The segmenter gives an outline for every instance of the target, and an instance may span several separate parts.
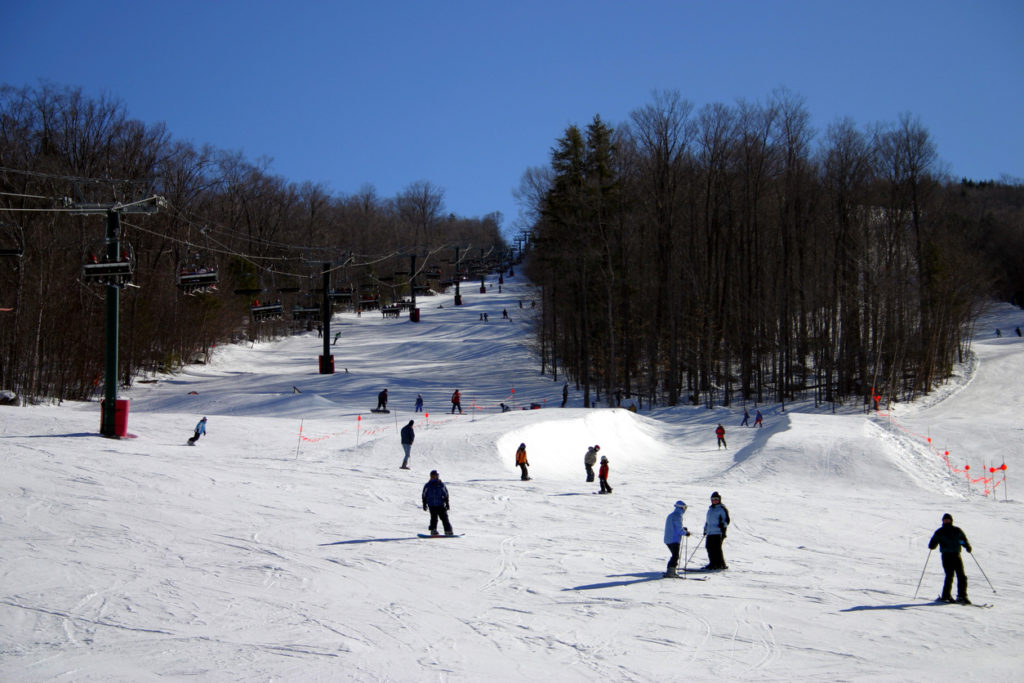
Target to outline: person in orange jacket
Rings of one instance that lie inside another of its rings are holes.
[[[525,443],[521,443],[516,452],[515,461],[516,465],[520,467],[521,471],[521,481],[530,480],[531,478],[528,473],[528,469],[529,463],[527,457],[527,453]]]

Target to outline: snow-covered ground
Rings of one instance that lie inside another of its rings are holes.
[[[483,294],[467,286],[464,307],[451,306],[452,296],[421,299],[422,323],[343,314],[334,318],[336,375],[318,375],[316,332],[271,343],[219,348],[211,362],[130,390],[129,439],[100,438],[98,403],[0,409],[0,681],[657,681],[722,680],[1021,681],[1024,610],[1020,576],[1024,515],[1015,483],[1024,442],[1024,340],[1013,333],[1024,311],[996,306],[979,325],[972,362],[938,396],[882,414],[764,405],[765,428],[739,428],[743,407],[661,409],[636,415],[624,409],[584,409],[578,392],[560,409],[562,381],[542,375],[529,347],[530,287],[516,278]],[[705,550],[696,547],[711,490],[720,491],[733,519],[724,549],[730,569],[702,580],[661,580],[668,554],[662,540],[664,520],[676,498],[688,502],[690,566],[706,563]],[[976,554],[964,557],[972,599],[993,609],[929,604],[941,587],[940,561],[925,545],[947,510],[970,537]],[[418,539],[427,526],[419,491],[435,467],[449,487],[456,539]],[[599,496],[585,480],[582,455],[594,443],[610,458],[613,495]],[[417,429],[410,470],[402,471],[398,429],[412,418]],[[532,481],[522,483],[512,460],[519,442],[527,443]],[[200,416],[208,415],[208,434],[192,449],[184,442]],[[995,488],[966,480],[1005,462]],[[369,413],[384,386],[391,393],[390,416]],[[727,427],[728,450],[717,450],[713,431],[719,421]],[[452,416],[448,398],[460,388],[466,414]],[[426,415],[411,412],[417,392],[426,400]]]

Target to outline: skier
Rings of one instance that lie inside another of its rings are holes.
[[[406,426],[401,429],[400,433],[401,443],[405,453],[404,459],[400,469],[410,469],[408,465],[411,452],[411,447],[413,443],[415,436],[413,428],[414,421],[410,420]]]
[[[671,554],[664,576],[666,578],[678,578],[677,568],[679,557],[680,545],[682,537],[691,535],[683,524],[683,516],[687,508],[686,504],[681,500],[677,500],[674,505],[674,509],[667,517],[665,522],[664,541]]]
[[[763,417],[760,411],[757,409],[755,419],[755,425],[759,428],[763,427]]]
[[[942,516],[942,526],[935,531],[928,545],[930,551],[939,546],[945,575],[942,592],[938,600],[945,602],[954,602],[951,591],[954,574],[957,580],[957,596],[955,603],[970,604],[967,594],[968,582],[964,571],[961,553],[961,547],[965,548],[968,553],[972,553],[972,548],[963,531],[958,527],[954,526],[951,514],[947,513]]]
[[[200,436],[206,434],[206,426],[207,418],[204,416],[197,424],[194,430],[194,435],[188,439],[189,445],[194,445],[199,440]]]
[[[417,394],[417,397],[415,403],[414,412],[423,412],[423,399],[421,394]]]
[[[599,493],[604,494],[611,494],[612,490],[607,481],[609,473],[609,462],[606,456],[601,456],[601,463],[599,469],[599,477],[600,489]]]
[[[386,410],[388,395],[386,387],[383,391],[378,394],[378,402],[376,410]]]
[[[740,426],[749,426],[749,421],[750,417],[749,413],[745,407],[744,409],[744,416]]]
[[[461,401],[461,396],[459,390],[455,390],[451,398],[452,407],[451,414],[455,413],[456,409],[458,409],[459,414],[462,414]]]
[[[515,461],[516,465],[520,467],[521,471],[521,481],[530,480],[531,478],[528,473],[529,462],[528,461],[525,443],[521,443],[516,452]]]
[[[708,509],[704,531],[706,538],[706,547],[709,563],[703,570],[723,570],[728,568],[725,562],[722,550],[722,544],[726,536],[726,528],[730,522],[728,510],[721,502],[720,494],[716,491],[711,494],[711,504]]]
[[[585,470],[587,475],[586,482],[594,482],[595,475],[593,467],[597,461],[597,453],[600,449],[600,445],[591,446],[586,453],[584,458]]]
[[[449,495],[446,486],[440,479],[437,470],[431,470],[429,481],[424,485],[422,493],[422,503],[424,511],[430,510],[429,532],[434,536],[439,535],[436,527],[439,518],[444,526],[445,535],[450,536],[454,534],[447,513],[450,508]]]
[[[717,438],[718,448],[727,447],[725,437],[725,430],[722,424],[719,423],[715,431]]]

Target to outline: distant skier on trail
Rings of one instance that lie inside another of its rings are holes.
[[[761,428],[763,427],[763,417],[759,409],[756,412],[755,422],[754,426]]]
[[[521,470],[521,480],[524,481],[532,479],[531,478],[528,473],[528,467],[529,465],[525,443],[521,443],[516,452],[515,459],[515,463]]]
[[[378,394],[378,401],[377,405],[376,410],[386,410],[387,403],[388,399],[388,392],[386,388]]]
[[[670,552],[670,556],[664,576],[666,578],[678,578],[677,568],[680,551],[680,544],[683,537],[691,535],[683,524],[683,516],[687,508],[686,504],[681,500],[677,500],[674,505],[674,510],[666,517],[664,533],[664,541]]]
[[[965,534],[960,528],[953,525],[953,519],[951,514],[947,513],[942,516],[942,526],[935,531],[928,544],[929,550],[940,549],[942,564],[945,574],[942,592],[938,600],[950,603],[954,602],[951,591],[954,574],[957,580],[957,596],[955,603],[970,604],[967,594],[968,581],[964,571],[961,553],[961,546],[971,554],[972,548]]]
[[[740,426],[749,426],[749,423],[750,415],[746,408],[744,408],[744,416]]]
[[[417,394],[417,397],[415,402],[414,411],[417,412],[422,412],[424,403],[423,404],[423,399],[421,394]]]
[[[587,475],[586,482],[594,482],[595,475],[593,467],[597,461],[597,453],[600,449],[600,445],[594,445],[587,450],[584,459],[585,470]]]
[[[706,541],[705,545],[709,561],[704,570],[722,570],[727,569],[722,549],[722,545],[726,535],[726,529],[730,522],[728,509],[722,504],[720,494],[716,491],[711,494],[711,504],[708,510],[704,530]]]
[[[422,500],[423,510],[430,512],[429,532],[434,536],[438,536],[437,523],[441,519],[446,536],[450,536],[454,533],[447,514],[450,509],[449,495],[446,485],[439,479],[439,474],[436,470],[432,470],[428,481],[424,486],[422,492]]]
[[[715,431],[717,438],[718,448],[727,447],[725,437],[725,429],[723,425],[719,423]]]
[[[400,434],[401,443],[405,453],[403,462],[400,469],[411,469],[408,467],[411,451],[411,447],[415,437],[413,426],[415,421],[411,420],[401,429]]]
[[[188,439],[189,445],[194,445],[202,435],[206,434],[206,427],[207,419],[204,415],[197,424],[194,430],[194,435]]]
[[[600,494],[612,494],[612,487],[608,484],[609,470],[609,462],[606,456],[602,456],[599,471]]]
[[[461,396],[459,390],[455,390],[451,398],[452,407],[451,414],[455,414],[456,408],[460,414],[462,414],[461,401]]]

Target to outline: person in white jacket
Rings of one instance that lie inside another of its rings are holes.
[[[664,577],[667,578],[678,577],[677,570],[681,539],[690,535],[683,523],[683,516],[687,508],[686,504],[681,500],[677,500],[674,505],[674,510],[666,517],[664,536],[664,541],[671,554]]]
[[[593,482],[595,478],[595,475],[593,467],[597,461],[597,454],[600,450],[600,445],[594,445],[587,450],[584,459],[585,469],[587,477],[586,482]]]
[[[706,548],[709,562],[704,570],[722,570],[727,568],[722,550],[722,544],[726,536],[726,529],[730,522],[728,509],[722,504],[720,494],[716,491],[711,494],[711,504],[708,510],[704,530],[706,538]]]

